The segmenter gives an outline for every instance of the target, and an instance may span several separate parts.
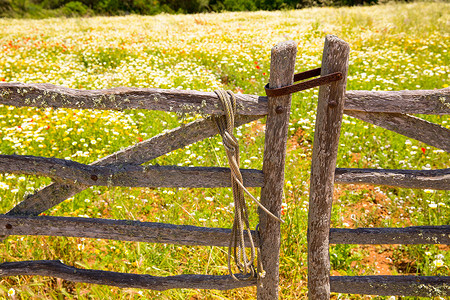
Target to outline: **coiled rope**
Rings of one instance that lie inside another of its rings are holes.
[[[233,133],[236,111],[236,97],[231,91],[217,90],[215,92],[221,102],[224,109],[225,115],[213,116],[215,122],[222,138],[228,161],[231,171],[231,184],[233,193],[234,205],[234,220],[232,230],[232,236],[229,244],[228,255],[228,269],[230,274],[234,279],[238,280],[233,273],[231,265],[231,261],[233,256],[236,266],[243,275],[251,275],[245,278],[249,279],[256,276],[257,273],[254,266],[255,254],[255,248],[251,234],[248,218],[248,212],[244,196],[244,192],[265,212],[273,218],[280,222],[284,222],[274,215],[263,206],[243,185],[243,178],[240,170],[239,143]],[[247,235],[250,245],[250,249],[251,253],[249,258],[245,250],[245,235]],[[263,266],[259,258],[258,263],[260,272],[260,276],[264,276]]]

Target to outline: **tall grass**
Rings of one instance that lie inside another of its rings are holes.
[[[380,90],[431,89],[448,87],[450,80],[450,31],[450,5],[445,3],[413,3],[347,8],[315,8],[292,11],[216,14],[139,16],[33,20],[0,19],[0,81],[44,82],[84,89],[95,89],[125,86],[212,90],[222,88],[250,94],[264,94],[264,86],[268,79],[271,47],[279,41],[293,39],[299,43],[296,72],[319,67],[325,34],[336,34],[351,45],[348,89]],[[200,117],[134,110],[111,112],[87,110],[20,108],[0,106],[0,154],[21,154],[65,158],[88,163],[168,129]],[[65,263],[79,267],[163,276],[188,273],[226,274],[226,249],[213,247],[189,247],[174,245],[137,243],[75,238],[12,236],[0,245],[1,261],[60,259]],[[232,223],[232,196],[229,189],[185,189],[105,188],[90,188],[46,212],[47,215],[113,218],[230,228]],[[283,217],[280,271],[280,290],[283,299],[301,299],[306,297],[306,240],[309,174],[316,109],[317,89],[293,95],[288,145]],[[427,225],[450,224],[450,192],[350,185],[336,187],[332,221],[334,227],[352,227]],[[338,159],[338,167],[370,167],[418,169],[449,168],[450,157],[447,153],[421,143],[348,117],[344,117]],[[432,275],[449,273],[450,255],[447,246],[366,246],[338,245],[331,247],[332,273],[344,275],[369,274],[409,274]],[[173,290],[162,292],[73,283],[51,278],[19,276],[0,279],[0,296],[30,299],[90,298],[99,299],[253,299],[255,287],[231,291]],[[214,137],[153,160],[149,164],[193,166],[226,166],[225,154],[219,138]],[[50,183],[50,178],[5,174],[0,176],[0,205],[2,212],[8,211],[26,195]],[[236,130],[241,146],[242,168],[261,168],[264,139],[264,122],[255,122]],[[449,128],[449,116],[422,116]],[[251,227],[258,223],[256,209],[251,206]],[[368,297],[333,295],[337,299],[363,299]]]

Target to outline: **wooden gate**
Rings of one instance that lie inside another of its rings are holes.
[[[212,118],[205,118],[153,137],[87,165],[68,160],[54,158],[11,155],[0,155],[0,172],[52,177],[54,182],[27,198],[5,214],[0,215],[0,235],[36,235],[95,238],[154,243],[169,243],[183,245],[202,245],[227,247],[231,236],[231,229],[173,225],[160,223],[87,218],[40,216],[38,215],[91,186],[166,187],[206,188],[229,187],[231,174],[229,168],[205,167],[148,166],[142,164],[172,151],[212,136],[218,133]],[[253,232],[254,245],[260,248],[260,258],[266,272],[266,276],[238,282],[228,275],[219,276],[190,274],[161,277],[75,268],[64,264],[58,260],[38,261],[6,262],[0,265],[0,276],[31,275],[50,276],[72,281],[115,286],[162,290],[175,288],[216,289],[222,290],[257,285],[258,299],[273,299],[278,297],[278,275],[280,239],[280,224],[260,211],[259,234]],[[5,105],[62,108],[113,110],[134,109],[161,110],[169,112],[212,114],[217,115],[225,114],[215,93],[207,92],[133,88],[118,88],[106,90],[77,90],[45,84],[0,83],[0,103]],[[280,216],[283,191],[286,144],[290,113],[291,95],[272,98],[236,94],[238,105],[235,127],[267,116],[264,153],[262,170],[241,169],[245,187],[261,187],[261,203],[275,215]],[[270,83],[270,88],[276,88],[292,84],[297,47],[295,42],[283,42],[272,48]]]
[[[374,92],[361,91],[345,92],[349,51],[348,44],[334,36],[326,36],[321,72],[322,76],[338,72],[345,75],[343,79],[320,88],[312,164],[308,238],[308,283],[310,299],[329,299],[331,286],[331,292],[394,295],[400,294],[419,295],[450,295],[449,277],[368,276],[362,277],[329,277],[329,243],[375,244],[390,243],[450,243],[450,226],[416,227],[404,228],[330,229],[331,208],[334,183],[368,183],[412,188],[450,189],[450,169],[427,171],[354,169],[335,169],[342,114],[347,114],[425,142],[446,151],[450,150],[449,130],[407,114],[450,114],[449,89],[430,91]],[[96,238],[185,245],[204,245],[226,247],[231,236],[231,229],[212,228],[123,220],[38,216],[42,213],[90,186],[171,187],[205,188],[230,187],[230,172],[229,168],[203,167],[141,166],[145,162],[218,133],[211,118],[205,118],[156,136],[103,158],[89,165],[61,159],[29,156],[0,155],[0,172],[40,175],[53,178],[55,182],[30,196],[7,213],[0,216],[0,235],[39,235]],[[258,299],[278,299],[278,275],[280,239],[280,224],[259,210],[260,223],[259,232],[252,232],[254,244],[261,249],[259,258],[265,267],[266,277],[244,281],[236,281],[228,275],[219,276],[190,274],[162,277],[74,268],[57,261],[38,261],[6,262],[0,265],[0,276],[29,275],[51,276],[78,282],[160,290],[176,288],[215,289],[223,290],[257,285]],[[215,93],[154,89],[120,88],[106,90],[84,91],[44,84],[0,83],[0,103],[5,105],[43,107],[110,110],[141,109],[220,115],[224,113]],[[280,216],[283,193],[286,142],[289,122],[291,96],[265,97],[237,94],[238,106],[236,126],[267,116],[262,170],[241,170],[247,187],[261,187],[261,203],[276,216]],[[271,68],[269,88],[277,88],[292,84],[297,47],[294,42],[283,42],[272,48]]]
[[[340,130],[343,113],[423,142],[440,149],[450,152],[450,130],[408,114],[434,114],[439,115],[450,114],[450,89],[382,92],[364,91],[345,91],[346,82],[344,80],[319,89],[319,93],[312,161],[308,225],[308,281],[309,299],[320,300],[330,298],[330,292],[356,294],[421,296],[425,297],[450,295],[450,276],[330,276],[329,244],[450,244],[450,226],[422,226],[403,228],[364,228],[352,229],[330,228],[334,184],[366,184],[383,185],[406,188],[450,190],[450,169],[428,170],[341,169],[336,167]],[[349,47],[347,43],[329,35],[326,39],[322,67],[322,73],[341,72],[347,75],[348,65]]]

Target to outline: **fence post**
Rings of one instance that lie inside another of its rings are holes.
[[[261,202],[266,208],[277,216],[281,214],[281,207],[283,194],[286,147],[291,101],[291,95],[276,97],[269,97],[268,104],[268,112],[266,124],[264,157],[263,162],[264,186],[261,191]],[[259,209],[260,227],[259,225],[260,237],[260,259],[266,272],[265,277],[258,277],[257,293],[258,299],[278,299],[279,265],[280,235],[280,223],[269,216]],[[297,50],[296,42],[290,41],[280,43],[272,48],[271,55],[271,61],[269,85],[270,88],[277,88],[289,85],[293,83],[294,68]]]
[[[349,45],[345,42],[332,35],[328,35],[325,40],[322,62],[321,76],[336,72],[340,72],[344,75],[342,80],[320,87],[317,111],[313,149],[310,183],[310,191],[308,225],[308,298],[316,300],[328,300],[330,296],[330,287],[329,274],[330,270],[329,249],[329,234],[334,185],[334,179],[340,131],[345,100],[344,96],[347,77],[349,53]]]

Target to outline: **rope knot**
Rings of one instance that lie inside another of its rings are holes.
[[[257,273],[253,263],[255,259],[255,248],[248,220],[248,212],[244,195],[246,194],[268,214],[273,218],[281,222],[283,221],[274,215],[269,211],[247,190],[243,184],[243,178],[240,169],[239,143],[233,133],[235,123],[236,107],[236,98],[232,91],[216,90],[215,92],[222,104],[225,114],[220,116],[212,116],[218,128],[219,133],[222,138],[231,172],[231,184],[233,193],[234,207],[234,220],[232,230],[232,237],[230,241],[228,252],[228,267],[230,275],[237,280],[232,271],[231,262],[233,256],[236,266],[243,275],[251,275],[246,278],[256,277]],[[251,253],[249,258],[245,250],[245,235],[249,241]],[[262,275],[265,273],[259,259],[258,262],[259,271]]]

